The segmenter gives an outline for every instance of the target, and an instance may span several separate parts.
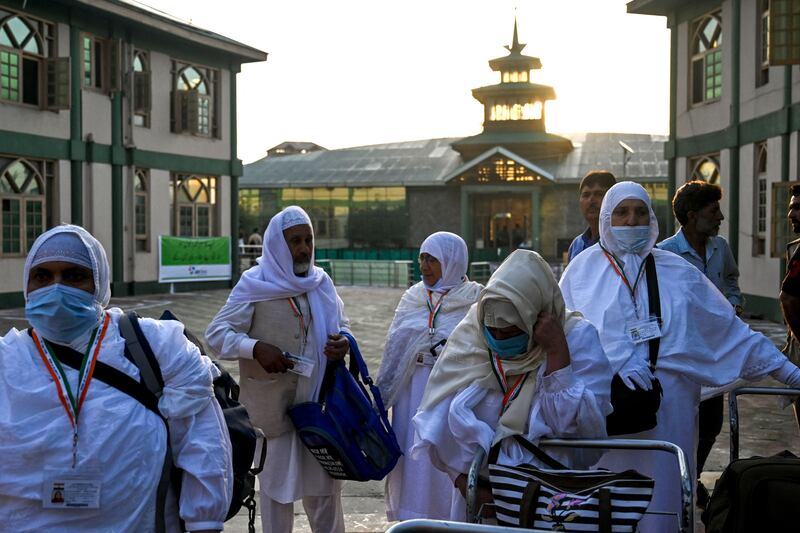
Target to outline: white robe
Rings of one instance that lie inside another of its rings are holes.
[[[448,519],[450,515],[452,482],[445,474],[435,469],[429,461],[413,459],[409,453],[414,443],[414,431],[411,420],[418,408],[432,368],[432,360],[429,365],[417,364],[417,353],[428,354],[430,347],[448,337],[477,298],[482,286],[478,283],[466,281],[449,291],[445,296],[435,322],[435,334],[428,335],[428,319],[427,290],[422,282],[415,284],[405,292],[398,306],[386,339],[384,354],[378,374],[377,383],[387,408],[392,407],[392,425],[404,455],[386,479],[386,497],[387,517],[390,521],[418,518]],[[434,306],[442,294],[433,294]]]
[[[4,457],[0,482],[0,528],[10,531],[154,532],[156,491],[166,448],[166,428],[160,419],[136,400],[95,378],[90,384],[79,418],[77,468],[96,466],[101,474],[100,509],[42,509],[43,476],[45,467],[70,472],[72,460],[72,426],[57,395],[54,383],[27,331],[12,329],[0,341],[0,456]],[[183,324],[176,322],[141,319],[141,326],[159,362],[165,383],[164,391],[159,403],[160,412],[169,418],[171,441],[175,463],[184,470],[179,513],[189,529],[221,529],[229,507],[233,482],[228,433],[210,385],[216,369],[183,335]],[[124,340],[117,331],[120,309],[109,309],[111,320],[97,359],[136,379],[139,375],[137,368],[124,357]],[[76,386],[78,371],[64,365],[64,372],[73,390]],[[173,505],[167,509],[169,531],[178,531]]]
[[[653,248],[652,253],[656,261],[663,328],[655,375],[661,382],[664,392],[654,429],[636,434],[633,438],[665,440],[677,444],[683,449],[694,481],[697,434],[697,416],[702,386],[724,387],[719,392],[729,389],[738,378],[757,380],[770,373],[775,374],[789,370],[786,359],[766,337],[753,331],[735,316],[733,308],[711,282],[698,270],[682,258],[670,252]],[[626,325],[637,320],[630,294],[598,244],[582,252],[571,262],[561,278],[560,286],[567,306],[580,312],[598,328],[601,342],[615,373],[631,358],[646,366],[649,356],[648,343],[634,344],[628,335]],[[673,457],[663,452],[609,451],[598,465],[614,470],[634,469],[656,479],[655,492],[649,511],[680,512],[680,487],[677,464]],[[676,531],[677,517],[647,516],[640,524],[641,531]],[[649,316],[647,281],[643,274],[635,293],[640,318]]]
[[[307,496],[338,496],[343,482],[332,479],[311,454],[294,431],[289,431],[279,436],[268,439],[266,460],[262,472],[259,476],[260,490],[278,503],[291,503]],[[252,359],[254,346],[258,340],[248,337],[246,332],[250,329],[254,311],[254,303],[233,303],[227,302],[213,319],[206,332],[206,337],[209,347],[222,359]],[[317,364],[311,378],[302,380],[295,397],[296,402],[311,401],[324,376]],[[315,335],[308,335],[305,354],[322,354],[322,347],[318,346]],[[303,294],[298,299],[303,316],[310,316],[308,300]],[[341,328],[349,331],[349,322],[340,304],[338,311]],[[312,331],[315,317],[311,316],[309,327]],[[317,384],[313,386],[306,383],[312,380]]]
[[[580,320],[566,336],[571,358],[571,364],[544,377],[545,365],[540,366],[536,378],[538,382],[531,406],[525,437],[534,442],[547,437],[571,438],[605,438],[605,417],[611,410],[609,399],[611,372],[601,348],[596,329],[585,320]],[[430,461],[453,481],[461,474],[466,474],[479,448],[483,448],[488,454],[499,419],[503,397],[499,391],[482,388],[474,384],[438,403],[430,411],[419,411],[413,420],[416,431],[416,443],[411,452],[413,458]],[[541,465],[537,459],[511,439],[503,439],[498,461],[509,464],[531,463]],[[547,450],[548,454],[570,466],[579,468],[587,466],[596,460],[597,454],[588,450],[567,450],[553,448]],[[466,512],[464,499],[451,482],[452,505],[450,519],[464,522]]]

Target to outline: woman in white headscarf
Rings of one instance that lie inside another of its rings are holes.
[[[5,458],[0,483],[0,512],[4,530],[14,531],[155,531],[157,492],[169,435],[161,418],[131,396],[106,383],[98,368],[107,367],[138,382],[139,369],[125,357],[125,343],[116,326],[123,312],[117,308],[106,309],[110,299],[109,267],[102,245],[81,227],[65,225],[48,230],[35,241],[25,263],[23,284],[26,317],[33,328],[22,331],[12,329],[0,341],[0,453]],[[158,411],[168,422],[174,462],[183,470],[180,503],[167,502],[166,531],[179,531],[178,512],[190,531],[221,531],[229,506],[233,481],[228,433],[210,384],[219,371],[184,337],[182,323],[141,319],[139,323],[158,361],[164,381],[163,394],[158,401]],[[86,485],[84,509],[64,509],[76,503],[74,492],[64,485],[64,477],[80,478]],[[70,358],[83,362],[81,370],[70,366]]]
[[[378,375],[377,383],[387,408],[392,406],[392,424],[404,454],[386,480],[386,500],[387,516],[390,521],[418,518],[447,519],[450,515],[451,481],[427,461],[412,459],[408,453],[414,441],[414,433],[411,421],[418,407],[430,373],[451,332],[464,317],[472,304],[476,301],[482,285],[467,279],[468,253],[466,244],[460,236],[448,232],[436,232],[425,239],[420,248],[419,258],[422,280],[407,290],[398,305],[386,339],[384,353]]]
[[[610,412],[609,395],[611,373],[594,327],[578,314],[567,310],[549,265],[536,252],[517,250],[509,256],[492,276],[465,318],[455,329],[431,374],[419,409],[413,420],[417,436],[411,457],[431,461],[435,467],[446,473],[460,492],[453,492],[450,519],[465,520],[465,502],[463,495],[467,470],[479,447],[488,452],[493,444],[500,443],[499,462],[507,464],[541,463],[508,436],[521,435],[533,442],[546,437],[605,437],[605,416]],[[552,455],[574,465],[581,462],[580,455],[553,451]]]
[[[633,182],[621,182],[609,189],[602,203],[599,222],[600,242],[576,257],[564,272],[560,284],[567,306],[579,311],[598,328],[600,339],[614,371],[629,388],[650,388],[655,376],[663,388],[656,428],[622,437],[667,440],[682,447],[693,477],[697,429],[697,416],[702,386],[728,386],[740,378],[756,380],[769,374],[792,387],[800,384],[800,370],[787,360],[766,337],[753,331],[735,315],[733,308],[705,275],[678,255],[654,247],[659,230],[649,197],[643,187]],[[640,524],[641,531],[673,532],[676,528],[675,514],[680,512],[680,484],[677,466],[673,458],[661,452],[612,452],[604,455],[600,465],[615,470],[634,469],[656,479],[655,492],[649,510],[674,513],[670,517],[647,515]],[[651,252],[655,261],[661,310],[660,344],[655,373],[650,371],[648,342],[634,342],[631,328],[650,316],[646,275],[642,274],[645,259]]]

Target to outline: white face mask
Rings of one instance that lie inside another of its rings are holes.
[[[647,246],[650,240],[650,226],[612,226],[611,231],[618,243],[622,251],[628,253],[639,253]]]

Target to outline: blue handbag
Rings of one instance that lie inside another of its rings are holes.
[[[350,346],[350,369],[345,366],[344,361],[328,362],[320,393],[320,401],[300,403],[290,408],[288,412],[300,439],[329,475],[336,479],[363,481],[383,479],[394,467],[402,454],[382,401],[379,389],[373,383],[355,340],[349,333],[341,332],[348,339]],[[370,387],[368,392],[364,385]]]

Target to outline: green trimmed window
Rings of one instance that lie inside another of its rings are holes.
[[[689,172],[690,180],[698,180],[705,181],[712,184],[718,184],[720,175],[719,166],[719,153],[694,157],[689,159]]]
[[[134,231],[136,243],[136,251],[143,252],[149,252],[149,170],[140,168],[135,170],[134,179]]]
[[[172,131],[176,133],[187,133],[198,136],[219,138],[218,84],[219,74],[217,70],[196,65],[173,62],[173,73],[174,77],[172,111]]]
[[[212,176],[173,174],[171,191],[172,217],[172,234],[184,237],[199,237],[212,236],[218,234],[215,224],[217,217],[215,213],[217,206],[216,198],[217,192],[217,178]]]
[[[0,158],[0,255],[4,256],[23,255],[27,253],[35,240],[45,229],[46,201],[45,191],[47,179],[41,171],[52,172],[53,162],[31,161],[23,159],[14,159]]]
[[[68,109],[68,72],[64,67],[69,58],[55,58],[55,37],[53,24],[0,8],[0,101],[24,104],[53,109]]]
[[[691,70],[691,92],[692,104],[698,104],[719,99],[722,92],[722,31],[721,10],[702,17],[693,23]]]

